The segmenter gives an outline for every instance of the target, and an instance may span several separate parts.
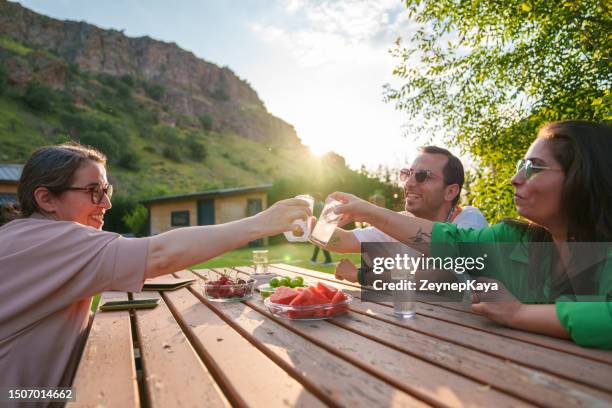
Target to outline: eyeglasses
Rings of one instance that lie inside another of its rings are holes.
[[[517,164],[516,173],[518,173],[524,170],[526,179],[529,180],[533,175],[538,173],[544,170],[560,171],[561,169],[554,168],[547,166],[543,166],[532,163],[534,162],[530,159],[520,159]]]
[[[406,169],[401,169],[400,172],[400,181],[405,182],[413,175],[415,176],[415,180],[419,183],[423,183],[429,178],[433,177],[434,173],[430,170],[420,169],[422,170]]]
[[[108,196],[109,201],[112,197],[113,193],[113,186],[109,184],[108,186],[103,188],[98,184],[86,187],[67,187],[62,190],[66,190],[83,191],[91,193],[91,199],[92,203],[97,205],[101,203],[105,195]]]

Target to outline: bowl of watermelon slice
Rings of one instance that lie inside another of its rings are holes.
[[[319,282],[315,286],[311,286],[303,288],[297,288],[281,287],[277,288],[273,294],[265,299],[264,303],[268,310],[276,316],[292,320],[316,320],[327,319],[344,313],[348,311],[348,306],[353,300],[352,296],[332,287]]]

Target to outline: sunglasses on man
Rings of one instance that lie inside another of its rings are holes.
[[[552,170],[557,171],[562,169],[553,168],[548,166],[537,165],[530,159],[520,159],[517,164],[516,173],[518,173],[524,170],[525,177],[528,181],[533,175],[545,170]]]
[[[109,200],[112,198],[113,192],[113,186],[110,184],[103,188],[98,184],[85,187],[67,187],[63,190],[82,191],[91,193],[91,199],[92,203],[97,205],[101,203],[105,195],[108,196]]]
[[[400,181],[404,183],[411,177],[414,175],[416,182],[421,183],[425,182],[429,178],[434,178],[434,173],[430,170],[422,169],[418,170],[410,169],[401,169],[400,172]]]

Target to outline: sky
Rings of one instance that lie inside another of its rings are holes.
[[[227,66],[251,84],[269,111],[294,126],[300,139],[316,154],[333,151],[344,156],[348,165],[355,169],[363,165],[373,170],[379,165],[402,167],[415,156],[415,150],[423,140],[406,134],[407,116],[389,103],[383,102],[383,85],[389,83],[394,87],[400,83],[391,75],[395,62],[388,52],[397,37],[408,38],[415,25],[409,21],[402,0],[134,0],[21,0],[23,6],[54,18],[85,21],[103,28],[122,30],[130,37],[147,36],[176,44],[201,58],[221,66]]]

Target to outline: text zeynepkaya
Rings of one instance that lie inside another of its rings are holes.
[[[374,257],[372,273],[381,274],[387,271],[396,272],[400,272],[400,276],[402,271],[408,272],[411,276],[415,274],[417,270],[448,270],[460,275],[466,272],[481,271],[486,267],[484,263],[487,253],[480,257],[427,257],[423,254],[417,257],[406,254],[398,254],[394,257]],[[486,292],[493,290],[498,290],[499,286],[497,282],[479,282],[468,279],[463,282],[431,282],[426,279],[421,279],[417,289],[416,281],[408,279],[401,279],[394,282],[385,282],[381,280],[375,280],[373,284],[374,290],[406,290],[437,291],[469,291]]]

